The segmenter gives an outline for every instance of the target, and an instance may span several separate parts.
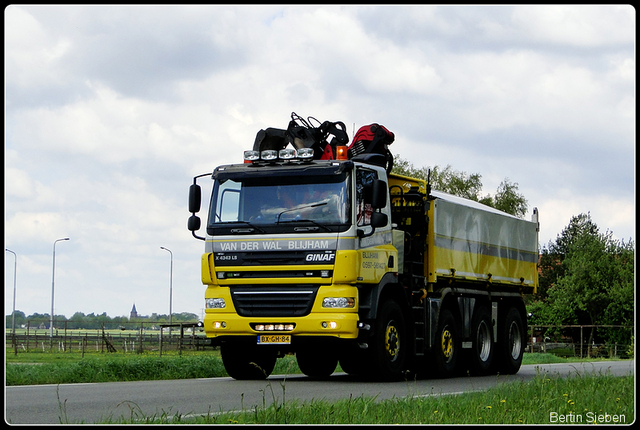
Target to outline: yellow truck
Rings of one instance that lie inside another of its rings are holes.
[[[332,145],[324,143],[331,153],[299,139],[265,139],[263,134],[245,155],[245,163],[218,167],[211,173],[195,177],[189,193],[189,230],[206,244],[201,266],[205,295],[204,332],[220,350],[227,373],[235,379],[261,379],[270,375],[278,357],[294,353],[302,373],[319,379],[333,374],[339,362],[342,371],[382,380],[395,380],[410,372],[448,377],[466,371],[476,375],[518,372],[527,340],[524,295],[537,291],[538,217],[536,209],[530,222],[469,200],[430,190],[426,181],[390,173],[388,144],[372,151],[348,152],[343,139]],[[198,179],[208,175],[213,182],[204,235],[199,237],[201,196]]]

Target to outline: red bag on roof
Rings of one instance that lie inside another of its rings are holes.
[[[376,153],[386,155],[388,146],[394,141],[396,135],[383,126],[375,123],[366,126],[362,126],[355,135],[352,141],[353,142],[348,149],[349,158],[350,158],[363,153]]]

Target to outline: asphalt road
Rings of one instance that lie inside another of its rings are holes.
[[[385,383],[358,380],[345,374],[335,374],[327,380],[321,381],[313,380],[301,375],[274,375],[264,381],[237,381],[230,378],[217,378],[182,380],[19,386],[6,387],[5,404],[5,421],[14,424],[99,423],[110,417],[113,421],[121,417],[134,419],[153,416],[195,415],[226,411],[253,410],[255,406],[266,406],[296,399],[303,401],[314,399],[334,400],[361,397],[375,397],[380,400],[395,397],[440,395],[485,390],[499,384],[531,379],[541,372],[564,375],[593,373],[609,374],[621,376],[635,373],[635,361],[606,361],[567,364],[525,365],[516,375],[476,377],[463,377],[447,379],[422,379],[417,381]]]

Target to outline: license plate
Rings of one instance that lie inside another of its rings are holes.
[[[257,340],[257,344],[291,344],[291,335],[258,335]]]

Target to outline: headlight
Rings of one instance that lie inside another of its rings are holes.
[[[351,297],[327,297],[323,299],[322,307],[327,308],[353,308],[355,305],[355,298]]]
[[[226,304],[224,299],[222,298],[208,298],[210,299],[206,299],[206,308],[209,309],[216,309],[225,308]]]
[[[281,149],[278,154],[278,158],[282,160],[286,160],[295,159],[296,157],[296,153],[295,149],[289,148],[284,148],[286,149]]]
[[[260,152],[260,156],[261,160],[270,161],[276,160],[278,157],[278,151],[274,150],[264,150]]]
[[[260,155],[259,151],[256,151],[250,150],[248,151],[244,151],[244,160],[249,161],[257,161],[260,159]]]
[[[297,155],[299,159],[308,160],[312,159],[314,154],[314,152],[312,148],[301,148],[297,150]]]
[[[295,324],[291,323],[250,323],[252,328],[257,331],[291,331],[295,328]]]

